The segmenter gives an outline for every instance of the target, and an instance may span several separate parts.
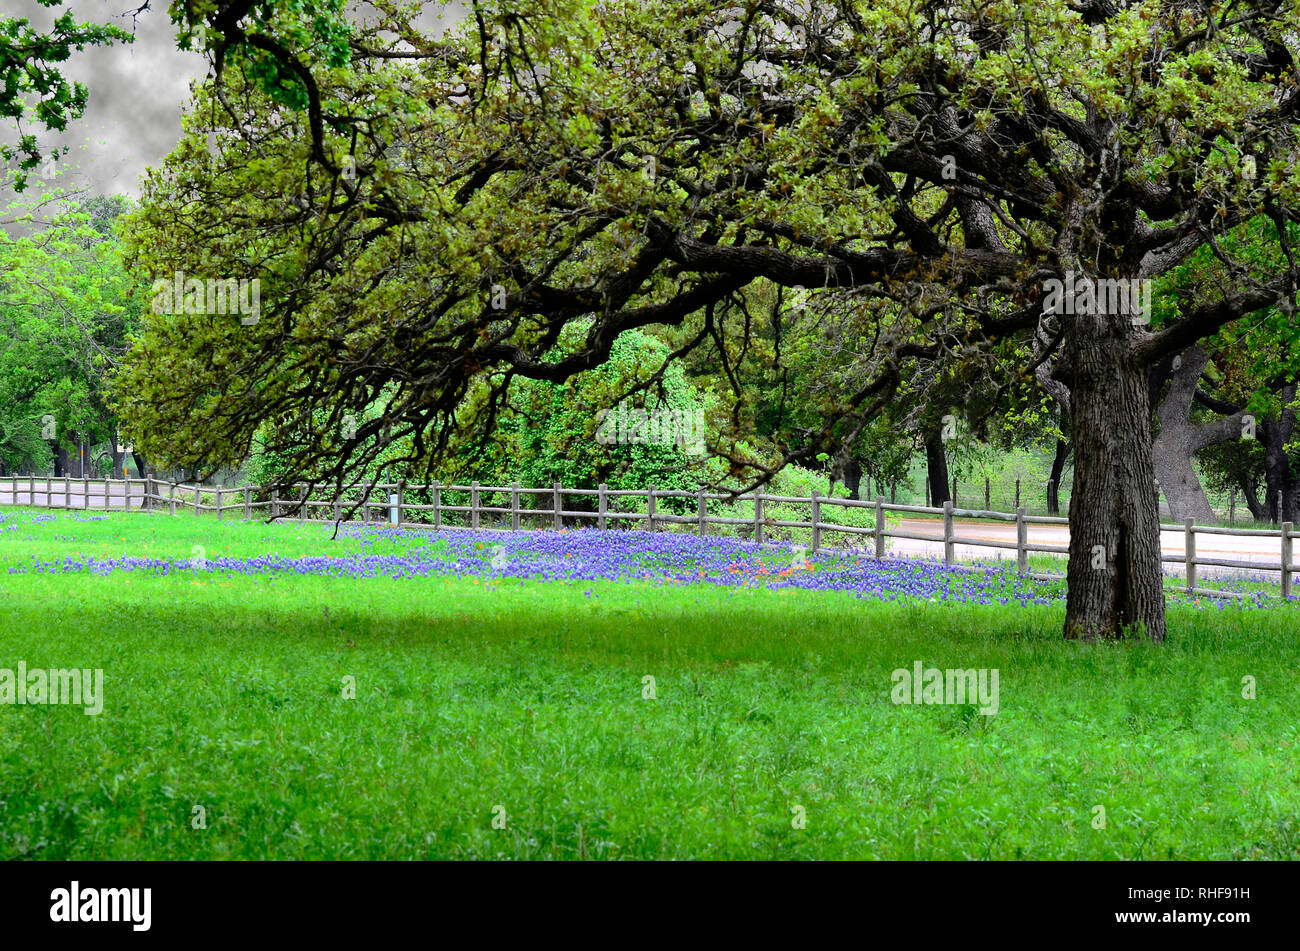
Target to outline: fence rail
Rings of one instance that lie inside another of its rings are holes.
[[[692,526],[703,537],[711,526],[747,526],[754,540],[762,545],[771,529],[809,529],[812,551],[821,550],[825,533],[872,537],[875,558],[884,558],[889,538],[942,544],[944,564],[956,565],[956,546],[1015,551],[1018,573],[1037,580],[1061,580],[1065,574],[1028,571],[1030,554],[1068,555],[1068,546],[1029,542],[1028,525],[1069,526],[1066,517],[1027,515],[1023,506],[1013,513],[955,508],[952,501],[938,507],[886,503],[883,496],[872,500],[833,498],[814,490],[811,497],[773,496],[760,491],[740,496],[703,490],[612,490],[603,484],[595,489],[566,488],[557,483],[549,488],[449,484],[408,485],[404,482],[349,486],[340,497],[312,498],[323,486],[301,483],[270,488],[189,485],[150,478],[117,480],[58,477],[0,477],[0,505],[21,505],[72,510],[210,512],[220,519],[229,514],[247,519],[259,514],[275,520],[297,514],[300,521],[339,522],[359,512],[361,522],[416,527],[482,529],[484,516],[509,516],[511,530],[519,530],[524,519],[540,520],[559,530],[566,520],[590,521],[603,530],[613,523],[642,523],[652,532],[671,525]],[[1184,554],[1162,554],[1162,562],[1183,565],[1188,594],[1239,599],[1243,594],[1198,587],[1198,567],[1280,572],[1280,596],[1290,598],[1297,566],[1292,559],[1295,531],[1289,521],[1278,530],[1195,526],[1190,519],[1180,524],[1161,524],[1161,530],[1183,533]],[[1277,538],[1280,560],[1273,562],[1197,557],[1197,535]],[[958,535],[955,518],[1015,522],[1016,542]],[[888,528],[886,515],[910,514],[942,517],[942,536]],[[844,510],[865,509],[872,514],[871,526],[851,525],[826,520],[824,510],[827,506]],[[742,502],[753,506],[753,516],[741,518],[708,514],[708,502]],[[764,514],[767,505],[808,505],[808,519],[777,519]],[[678,514],[659,508],[659,501],[694,500],[694,512]],[[595,510],[564,508],[565,499],[595,499]],[[631,511],[611,509],[611,502],[644,500],[644,508]],[[522,496],[543,497],[549,508],[522,508]],[[446,492],[468,495],[468,504],[449,504],[442,499]],[[485,505],[484,495],[509,496],[509,505]],[[446,521],[447,514],[465,516],[469,526],[453,526]],[[412,502],[411,492],[429,498],[428,502]],[[427,513],[428,522],[403,517]],[[309,517],[323,509],[327,518]]]

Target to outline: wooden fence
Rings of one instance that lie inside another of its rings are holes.
[[[1030,544],[1028,525],[1069,525],[1065,517],[1027,515],[1023,506],[1013,513],[955,508],[950,501],[940,508],[886,503],[882,496],[870,501],[827,497],[814,490],[811,497],[772,496],[761,491],[736,497],[719,492],[647,489],[631,490],[565,488],[558,483],[548,488],[442,484],[410,486],[403,482],[349,487],[341,497],[314,499],[311,492],[325,488],[304,483],[272,488],[187,485],[153,479],[101,479],[0,477],[0,503],[77,510],[137,510],[214,513],[217,518],[266,516],[274,520],[296,514],[301,521],[340,522],[350,513],[359,513],[361,523],[434,528],[506,528],[518,531],[526,518],[560,530],[565,520],[590,522],[600,529],[631,523],[655,532],[667,526],[690,526],[703,537],[711,526],[736,526],[753,541],[763,544],[772,529],[805,529],[811,532],[811,551],[821,550],[824,535],[870,536],[875,558],[884,558],[888,538],[943,544],[943,563],[954,566],[956,545],[1015,551],[1018,573],[1037,580],[1060,580],[1064,574],[1029,572],[1029,554],[1068,555],[1068,545]],[[1161,524],[1162,531],[1180,531],[1184,538],[1183,555],[1162,554],[1162,562],[1183,565],[1187,592],[1196,595],[1236,598],[1246,595],[1198,587],[1197,568],[1204,567],[1280,572],[1280,595],[1290,598],[1296,565],[1292,559],[1295,531],[1289,521],[1278,530],[1196,526],[1189,518],[1182,524]],[[1196,557],[1197,535],[1276,538],[1279,561],[1271,562]],[[1015,522],[1016,542],[959,536],[954,518]],[[886,516],[895,513],[942,517],[942,536],[889,529]],[[869,527],[838,523],[824,518],[826,507],[866,510],[873,516]],[[708,502],[753,504],[753,516],[738,518],[708,513]],[[766,506],[783,504],[808,506],[808,518],[792,520],[767,517]],[[672,498],[694,502],[692,514],[677,514],[658,505]],[[565,498],[595,499],[594,509],[565,509]],[[524,496],[544,497],[547,508],[526,508],[521,504]],[[447,504],[442,493],[468,494],[467,504]],[[509,496],[509,505],[485,505],[485,495]],[[501,518],[501,526],[482,524],[485,516]],[[414,503],[409,494],[419,492],[430,501]],[[641,500],[645,503],[628,512],[621,506]],[[312,518],[310,513],[323,511],[327,518]],[[451,524],[448,514],[467,525]]]

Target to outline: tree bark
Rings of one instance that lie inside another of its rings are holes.
[[[1157,494],[1154,484],[1147,371],[1132,354],[1131,341],[1136,332],[1129,317],[1121,314],[1079,314],[1066,338],[1065,359],[1071,390],[1071,426],[1075,462],[1070,514],[1070,534],[1065,638],[1084,639],[1123,637],[1132,628],[1139,628],[1152,640],[1163,641],[1166,633]]]
[[[930,488],[930,506],[940,507],[951,498],[946,457],[941,431],[936,428],[927,435],[925,447],[927,460],[927,476]]]

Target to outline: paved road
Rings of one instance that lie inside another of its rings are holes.
[[[131,493],[128,500],[125,485],[110,483],[106,505],[103,481],[90,480],[88,484],[76,479],[70,480],[65,496],[63,479],[51,479],[48,490],[43,479],[38,478],[33,492],[21,479],[16,488],[10,483],[0,484],[0,506],[16,504],[26,506],[81,509],[102,510],[106,508],[121,510],[129,506],[134,510],[142,507],[145,487],[143,483],[130,485]]]
[[[1211,535],[1198,532],[1196,538],[1196,555],[1201,558],[1247,561],[1262,564],[1281,562],[1280,537]],[[909,533],[933,535],[938,541],[926,542],[908,539],[889,539],[888,553],[902,557],[943,557],[942,522],[936,519],[904,518],[890,528]],[[1015,523],[954,519],[954,533],[960,537],[1016,543]],[[1068,546],[1069,526],[1029,524],[1027,530],[1029,544]],[[1015,551],[957,544],[954,553],[958,561],[999,558],[1015,560]],[[1161,531],[1162,553],[1184,557],[1184,531],[1180,529]],[[1205,576],[1240,575],[1250,570],[1200,566],[1197,573]],[[1165,563],[1165,570],[1172,574],[1183,575],[1182,563]]]

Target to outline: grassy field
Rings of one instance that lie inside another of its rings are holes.
[[[1004,606],[909,598],[886,603],[841,592],[638,581],[501,579],[479,566],[430,577],[331,577],[301,569],[264,571],[246,560],[273,552],[294,559],[439,551],[398,537],[331,538],[329,529],[147,514],[59,515],[4,510],[0,522],[0,667],[103,668],[104,712],[91,717],[75,706],[0,705],[0,858],[59,859],[152,858],[1295,858],[1300,856],[1300,638],[1295,607],[1249,610],[1171,606],[1170,643],[1083,645],[1062,642],[1060,603]],[[894,705],[891,671],[924,666],[999,670],[999,712],[984,717],[971,705]],[[65,557],[207,559],[203,570],[32,570]],[[1257,699],[1242,698],[1245,677],[1255,677]]]

